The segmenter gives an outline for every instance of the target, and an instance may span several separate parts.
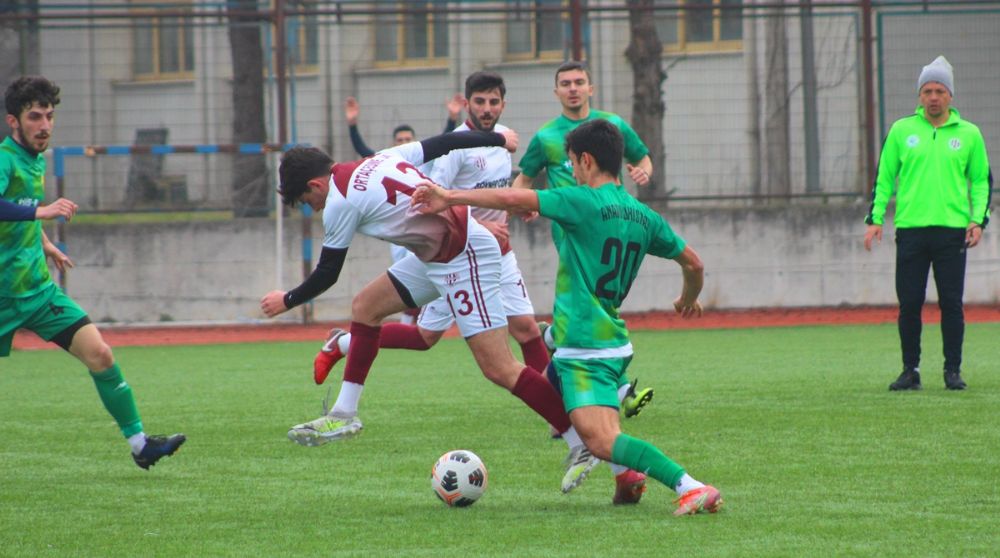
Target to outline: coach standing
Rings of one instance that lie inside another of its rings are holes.
[[[954,91],[952,67],[942,55],[922,69],[918,80],[919,106],[914,115],[896,121],[891,128],[882,149],[864,244],[870,252],[873,239],[881,242],[883,219],[889,199],[896,190],[896,290],[900,307],[898,325],[902,352],[903,372],[888,388],[893,391],[921,389],[919,363],[920,359],[921,311],[925,300],[928,272],[932,265],[939,301],[944,359],[944,381],[946,389],[961,390],[967,387],[960,374],[964,331],[963,298],[967,248],[976,246],[989,219],[990,192],[992,180],[983,136],[977,126],[961,118],[957,110],[950,107]]]

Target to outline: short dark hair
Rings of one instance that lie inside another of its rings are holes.
[[[498,88],[502,100],[505,97],[506,89],[503,78],[497,72],[479,71],[468,76],[465,83],[465,96],[468,100],[474,92],[488,92]]]
[[[392,134],[393,139],[399,132],[408,131],[416,137],[415,131],[410,125],[406,124],[400,124],[393,129]]]
[[[323,151],[314,147],[294,146],[283,154],[280,161],[279,170],[279,183],[278,191],[282,198],[282,204],[292,207],[296,205],[308,189],[308,182],[316,177],[329,176],[333,163],[333,159]]]
[[[580,61],[567,61],[560,65],[555,72],[555,82],[558,86],[559,74],[570,71],[577,70],[583,71],[587,75],[588,82],[592,83],[592,78],[589,69],[586,64]]]
[[[7,113],[18,118],[22,111],[31,107],[35,102],[44,107],[54,107],[60,103],[60,88],[47,79],[41,76],[22,76],[9,85],[6,90],[4,100]]]
[[[589,153],[594,159],[599,169],[613,176],[618,176],[621,172],[624,149],[624,141],[622,133],[615,125],[604,119],[594,119],[578,126],[566,136],[565,147],[567,153],[572,152],[579,158],[585,153]]]

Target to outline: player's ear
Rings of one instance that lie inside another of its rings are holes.
[[[321,189],[326,186],[328,186],[328,178],[324,177],[317,177],[312,179],[307,182],[307,187],[311,189]]]
[[[17,129],[16,125],[19,123],[17,119],[14,115],[8,114],[6,116],[6,121],[8,128],[12,130]]]

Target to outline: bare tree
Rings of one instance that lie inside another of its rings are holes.
[[[664,168],[663,121],[665,110],[665,104],[662,99],[662,85],[667,76],[661,65],[662,44],[656,32],[652,0],[628,0],[630,32],[630,42],[625,52],[633,71],[633,91],[632,126],[649,149],[654,171],[649,186],[638,188],[638,197],[642,200],[656,199],[664,194]]]
[[[258,19],[243,14],[257,10],[257,0],[228,0],[229,20],[228,32],[231,51],[233,72],[232,96],[233,102],[233,141],[237,143],[266,143],[264,91],[264,55],[261,37],[261,27]],[[234,154],[233,159],[233,180],[232,185],[234,217],[256,217],[269,215],[269,197],[268,176],[265,156],[256,154]]]
[[[777,8],[765,21],[765,83],[764,90],[765,114],[764,123],[765,179],[764,183],[767,193],[775,195],[785,195],[791,193],[790,160],[790,129],[788,49],[786,19],[783,8]]]
[[[0,20],[0,53],[4,53],[0,58],[0,89],[4,88],[21,75],[35,74],[39,72],[39,25],[37,19],[28,19],[12,20]],[[9,15],[38,15],[38,0],[6,0],[0,3],[0,16]],[[11,133],[5,121],[0,121],[0,138]]]

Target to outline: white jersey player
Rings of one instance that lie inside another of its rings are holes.
[[[288,437],[301,445],[317,445],[358,434],[363,426],[357,415],[362,388],[378,351],[382,319],[409,307],[420,306],[442,296],[452,304],[458,325],[485,377],[510,391],[562,433],[570,448],[562,489],[566,492],[579,485],[597,463],[571,425],[560,396],[540,372],[515,360],[507,342],[506,321],[499,292],[501,250],[492,234],[470,217],[468,208],[460,207],[437,216],[422,215],[409,207],[414,186],[425,180],[415,167],[452,149],[491,145],[516,149],[516,134],[509,131],[502,134],[469,131],[442,135],[415,143],[396,147],[361,161],[337,165],[320,149],[296,147],[283,154],[279,170],[283,203],[289,205],[305,201],[317,212],[322,211],[325,237],[317,269],[300,285],[290,291],[271,291],[260,301],[263,312],[270,318],[313,298],[337,282],[351,239],[358,232],[406,247],[412,252],[357,293],[352,303],[351,344],[340,392],[330,412],[315,420],[292,427]]]
[[[511,335],[520,343],[525,363],[538,370],[545,370],[550,359],[534,317],[534,311],[514,254],[511,250],[507,225],[507,211],[472,207],[472,216],[498,238],[502,256],[500,289]],[[479,147],[452,151],[435,160],[430,175],[432,181],[450,189],[488,189],[509,187],[512,167],[510,153],[501,147]],[[425,350],[436,344],[456,320],[452,302],[442,297],[423,307],[416,326],[383,326],[379,347]],[[466,86],[469,120],[455,131],[474,130],[504,132],[508,128],[497,123],[505,106],[505,86],[501,75],[491,72],[477,72],[467,77]],[[334,364],[346,355],[351,335],[338,329],[331,332],[330,338],[314,361],[314,377],[317,383],[323,382]]]

